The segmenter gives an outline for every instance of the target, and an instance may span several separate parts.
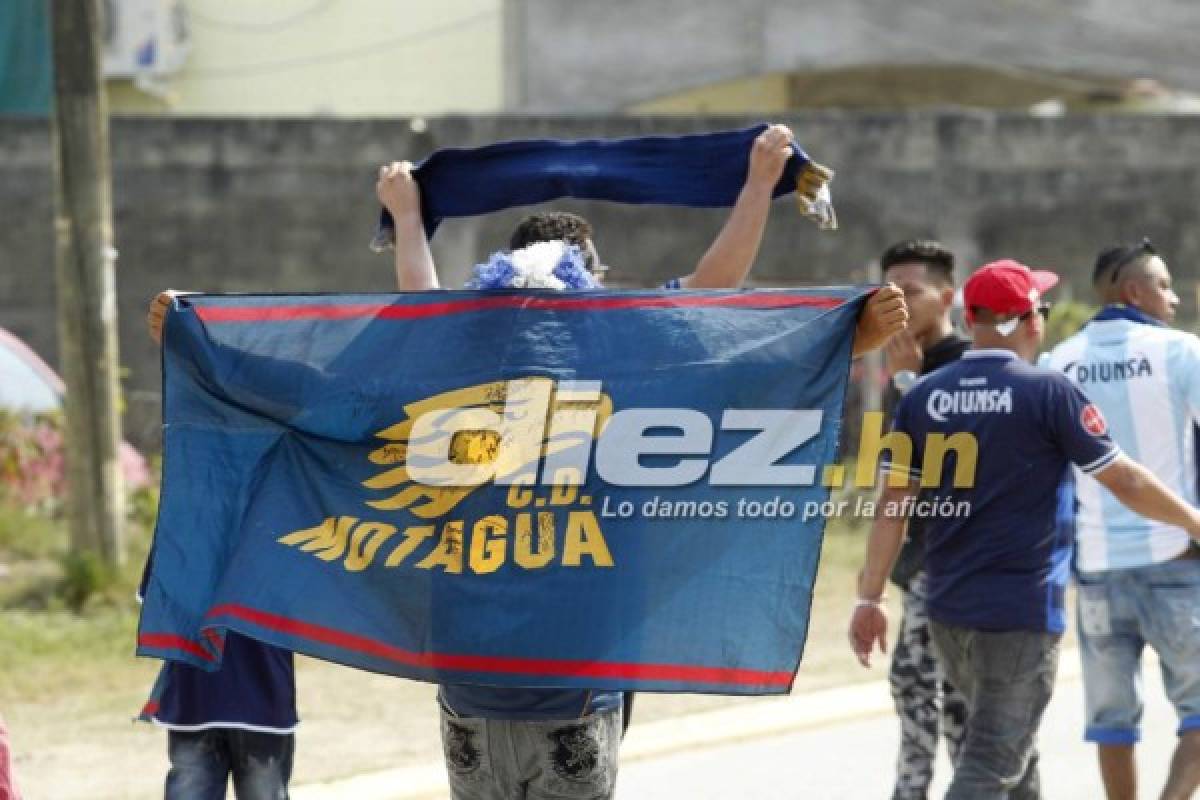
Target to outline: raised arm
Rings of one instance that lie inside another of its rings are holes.
[[[419,187],[411,173],[412,165],[405,160],[380,167],[376,188],[378,199],[392,215],[395,226],[395,249],[394,262],[398,288],[402,291],[437,289],[439,285],[436,269],[425,233],[420,208],[420,198]]]
[[[752,147],[746,180],[725,224],[692,273],[679,279],[681,287],[691,289],[740,288],[754,264],[766,226],[772,200],[772,193],[791,155],[792,132],[784,125],[772,125],[756,138]],[[855,334],[853,355],[857,357],[882,346],[896,333],[906,328],[907,312],[903,292],[890,284],[875,293],[864,307]]]
[[[772,200],[772,193],[791,154],[792,132],[784,125],[772,125],[756,138],[752,146],[746,180],[725,224],[691,274],[680,279],[682,288],[737,288],[742,284],[752,267],[762,239]]]

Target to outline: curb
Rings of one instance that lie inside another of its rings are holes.
[[[652,759],[687,750],[696,750],[761,738],[775,734],[823,727],[894,714],[887,680],[878,680],[785,697],[747,701],[725,708],[633,725],[621,747],[621,764]],[[334,800],[351,797],[367,800],[430,800],[449,796],[444,764],[440,760],[429,764],[395,768],[339,780],[296,787],[291,791],[292,800]],[[1081,676],[1080,662],[1075,649],[1062,651],[1057,683],[1076,682]]]

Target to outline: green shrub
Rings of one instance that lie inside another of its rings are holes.
[[[68,553],[60,558],[62,573],[57,593],[65,603],[68,608],[77,613],[83,611],[91,599],[109,589],[114,582],[114,574],[97,553],[83,552],[81,553]]]
[[[1097,307],[1076,301],[1068,301],[1055,304],[1052,308],[1045,327],[1044,351],[1050,351],[1060,343],[1076,333],[1098,312]]]
[[[60,512],[66,487],[66,476],[64,452],[63,416],[58,412],[29,415],[0,411],[0,502],[7,504],[54,513]]]

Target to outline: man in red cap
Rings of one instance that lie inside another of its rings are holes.
[[[1065,628],[1064,596],[1072,549],[1071,538],[1058,523],[1071,463],[1092,476],[1132,509],[1200,536],[1200,514],[1143,467],[1124,456],[1109,436],[1103,415],[1063,374],[1031,365],[1044,336],[1042,294],[1057,284],[1058,276],[1005,259],[979,268],[963,286],[966,318],[974,336],[973,346],[960,360],[922,378],[901,401],[895,415],[886,484],[881,493],[850,628],[851,645],[865,666],[877,642],[883,649],[888,627],[881,596],[911,515],[924,517],[926,537],[927,608],[934,647],[949,679],[965,696],[968,708],[967,731],[947,800],[1040,799],[1035,734],[1055,683],[1060,637]],[[920,488],[934,492],[933,501],[915,502]]]

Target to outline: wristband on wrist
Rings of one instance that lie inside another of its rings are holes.
[[[909,370],[900,370],[893,375],[892,382],[895,389],[902,395],[907,394],[915,384],[919,377],[916,372]]]
[[[855,607],[856,610],[862,607],[873,607],[882,609],[887,599],[886,595],[881,595],[879,598],[875,599],[860,597],[856,600]]]

